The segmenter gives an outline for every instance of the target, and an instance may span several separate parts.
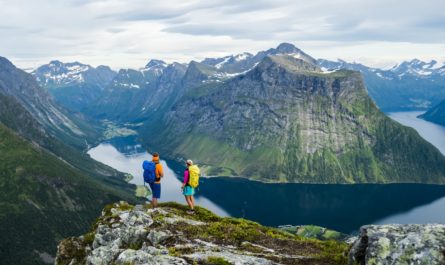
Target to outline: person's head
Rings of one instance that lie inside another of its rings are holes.
[[[188,167],[190,166],[193,165],[193,161],[189,159],[189,160],[186,161],[187,168]]]
[[[155,162],[159,162],[159,154],[156,152],[154,152],[152,156],[153,156],[152,161]]]

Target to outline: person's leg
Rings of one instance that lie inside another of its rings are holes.
[[[191,203],[190,196],[185,195],[187,196],[185,196],[186,200],[186,201],[189,207],[192,209],[192,204]]]
[[[152,208],[156,208],[158,204],[158,199],[160,199],[161,191],[161,184],[155,183],[154,183],[150,185],[152,189],[152,195],[153,193],[152,200]]]
[[[191,210],[194,210],[195,202],[194,197],[192,194],[190,197],[189,195],[190,201],[191,205],[190,203]]]

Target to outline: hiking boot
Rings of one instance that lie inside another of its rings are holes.
[[[196,212],[193,210],[189,210],[185,213],[192,215]]]

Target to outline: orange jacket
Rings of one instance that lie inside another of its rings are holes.
[[[161,181],[162,176],[163,178],[163,171],[162,166],[159,162],[159,157],[153,157],[152,161],[156,163],[155,171],[156,175],[156,179],[155,183],[160,183]]]

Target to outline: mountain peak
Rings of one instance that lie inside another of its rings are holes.
[[[276,49],[278,52],[285,53],[289,53],[300,52],[302,51],[293,45],[294,44],[284,42],[284,43],[279,44]]]
[[[292,44],[288,43],[282,43],[278,45],[276,49],[270,49],[264,52],[260,52],[259,54],[268,55],[273,55],[284,54],[289,55],[295,58],[303,60],[312,64],[317,64],[317,61],[309,55],[304,52],[296,47]]]
[[[63,65],[63,62],[62,62],[58,60],[51,60],[49,63],[50,66],[59,66]]]
[[[279,67],[284,69],[290,72],[320,72],[321,70],[318,65],[306,60],[301,58],[297,58],[291,55],[285,54],[279,54],[275,55],[269,55],[264,58],[258,65],[259,69],[265,70],[271,68]]]
[[[164,67],[168,64],[162,60],[152,59],[147,63],[148,64],[144,67],[146,68],[159,67]]]
[[[104,65],[100,65],[96,67],[97,70],[101,70],[114,71],[108,66]]]
[[[10,67],[14,68],[16,67],[12,64],[12,62],[7,59],[8,58],[2,57],[0,55],[0,67],[5,68],[5,67],[12,68]]]

